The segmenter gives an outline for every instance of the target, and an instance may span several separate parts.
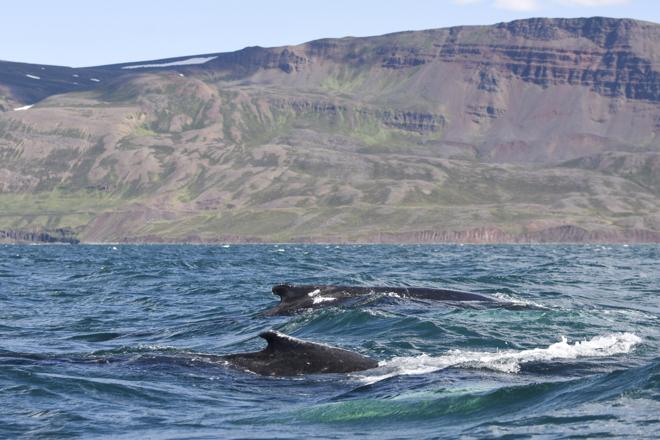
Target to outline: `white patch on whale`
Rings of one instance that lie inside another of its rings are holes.
[[[336,299],[337,298],[329,297],[319,296],[321,292],[320,289],[317,289],[313,291],[308,293],[309,297],[313,298],[313,304],[319,304],[319,303],[335,301]]]

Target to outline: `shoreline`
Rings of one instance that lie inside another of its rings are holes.
[[[75,231],[69,228],[30,230],[18,230],[0,231],[0,244],[98,244],[102,245],[137,244],[155,245],[160,244],[221,245],[270,244],[361,245],[432,245],[449,244],[462,245],[469,244],[482,245],[589,244],[660,244],[660,231],[649,229],[600,229],[590,230],[574,225],[567,224],[548,228],[515,232],[508,232],[497,227],[480,227],[463,230],[436,230],[432,229],[394,232],[362,232],[318,235],[266,234],[259,236],[224,233],[212,234],[207,233],[191,234],[176,238],[151,234],[126,236],[107,241],[100,237],[93,238],[88,234]]]
[[[533,242],[470,242],[466,243],[456,242],[364,242],[357,241],[353,242],[272,242],[267,241],[261,242],[193,242],[179,241],[145,242],[137,241],[133,242],[81,242],[77,243],[53,242],[0,242],[0,246],[214,246],[219,247],[242,246],[554,246],[558,245],[577,246],[590,246],[594,245],[613,246],[658,246],[660,242]]]

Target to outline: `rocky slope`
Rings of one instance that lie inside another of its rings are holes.
[[[546,242],[660,242],[660,149],[656,136],[660,123],[660,25],[630,20],[592,18],[588,19],[531,19],[489,26],[460,27],[359,38],[328,39],[282,48],[247,48],[242,51],[79,69],[0,62],[0,161],[0,231],[70,230],[82,241],[189,241]]]

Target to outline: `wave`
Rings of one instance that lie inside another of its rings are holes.
[[[413,422],[417,425],[427,423],[434,431],[434,436],[454,438],[457,428],[471,437],[493,438],[493,427],[503,434],[524,431],[524,438],[537,432],[545,435],[548,424],[579,424],[581,431],[589,437],[597,433],[589,430],[598,429],[598,425],[589,425],[588,422],[603,420],[616,420],[624,426],[626,422],[637,423],[635,412],[652,414],[659,404],[657,388],[660,372],[660,358],[637,367],[592,376],[547,382],[535,380],[530,383],[501,381],[491,382],[459,382],[449,386],[445,381],[439,388],[437,382],[424,382],[421,387],[402,393],[398,383],[382,386],[382,393],[374,394],[375,388],[368,386],[360,387],[358,392],[343,395],[298,411],[294,416],[304,421],[314,423],[357,423],[364,427],[364,422],[379,423],[396,419],[399,423]],[[622,425],[611,425],[609,429],[621,429]],[[290,420],[291,414],[285,414],[284,423]]]
[[[512,307],[519,307],[520,309],[543,310],[552,310],[553,308],[528,299],[522,299],[506,293],[502,292],[497,292],[491,295],[504,305],[508,305]]]
[[[633,333],[626,332],[599,336],[570,344],[566,338],[562,336],[561,341],[544,348],[538,348],[523,350],[511,350],[492,352],[452,350],[442,356],[429,356],[425,354],[409,357],[396,357],[388,361],[381,362],[378,368],[356,377],[367,383],[374,383],[387,378],[398,375],[412,375],[428,373],[452,367],[488,369],[506,373],[519,373],[522,364],[533,362],[545,362],[564,359],[575,359],[585,357],[605,357],[630,352],[634,347],[642,342],[641,338]]]

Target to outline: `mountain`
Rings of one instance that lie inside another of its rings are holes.
[[[326,39],[280,48],[251,47],[238,51],[84,68],[73,68],[0,62],[0,238],[12,241],[46,234],[50,238],[88,242],[230,241],[503,242],[660,242],[660,148],[656,135],[660,126],[660,25],[633,20],[595,17],[580,19],[529,19],[487,26],[467,26],[390,34],[377,37]]]

